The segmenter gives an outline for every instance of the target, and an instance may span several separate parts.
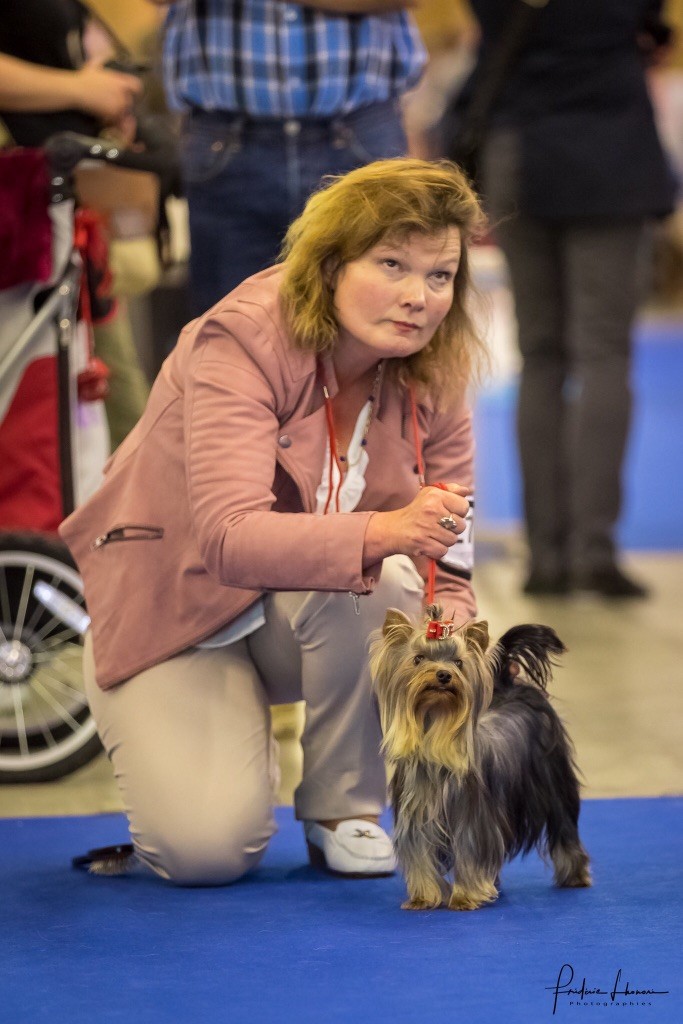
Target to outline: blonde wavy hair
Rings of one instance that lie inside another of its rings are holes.
[[[331,283],[340,267],[358,258],[381,241],[403,241],[412,234],[435,236],[454,226],[461,234],[462,254],[455,280],[452,306],[428,345],[421,351],[405,359],[391,361],[390,368],[400,380],[423,385],[436,399],[456,399],[471,381],[476,381],[487,364],[486,350],[466,306],[466,297],[472,287],[467,245],[484,230],[485,219],[478,200],[465,175],[455,164],[444,160],[432,162],[409,158],[396,158],[374,162],[341,176],[328,178],[322,189],[311,196],[300,216],[291,224],[284,241],[279,261],[283,264],[282,300],[285,314],[296,345],[304,350],[320,353],[333,350],[339,331]]]

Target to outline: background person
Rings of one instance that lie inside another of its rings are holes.
[[[122,145],[132,143],[137,129],[133,106],[143,90],[138,77],[102,66],[115,55],[105,28],[76,0],[25,0],[20,4],[4,5],[0,13],[0,115],[17,146],[41,147],[54,132],[73,131],[89,136],[99,136],[103,130],[111,131]],[[124,296],[115,299],[107,285],[106,305],[114,312],[95,321],[94,330],[95,349],[110,371],[109,388],[105,404],[112,448],[116,448],[139,419],[149,394],[149,385],[140,364]],[[102,48],[102,56],[93,57],[88,48]]]
[[[472,487],[472,432],[464,394],[482,348],[467,314],[468,242],[481,223],[480,206],[456,167],[401,159],[378,162],[343,176],[312,197],[288,234],[282,263],[252,277],[185,330],[156,380],[145,415],[114,456],[100,490],[61,529],[83,576],[92,626],[85,648],[86,691],[122,792],[137,857],[161,876],[185,883],[218,884],[232,881],[258,862],[275,827],[272,812],[275,766],[268,705],[306,699],[303,779],[295,794],[296,816],[304,822],[312,860],[349,875],[384,875],[395,866],[390,841],[376,822],[385,805],[386,781],[367,661],[367,635],[383,623],[388,605],[418,615],[424,594],[425,558],[439,558],[436,597],[460,624],[475,613],[470,565],[458,555],[457,536],[440,523],[447,516],[461,533]],[[446,482],[447,490],[419,486],[422,460],[427,484]]]
[[[530,558],[524,590],[532,594],[562,594],[575,587],[611,598],[645,597],[647,589],[622,570],[615,531],[622,506],[622,470],[631,417],[631,330],[643,289],[648,221],[671,212],[676,188],[658,139],[645,76],[646,66],[668,35],[658,19],[662,4],[654,0],[549,0],[497,98],[483,157],[483,191],[497,240],[506,257],[515,300],[522,365],[517,417],[525,516]],[[503,30],[515,0],[471,0],[482,29],[481,66]]]
[[[426,55],[408,10],[416,0],[312,0],[308,3],[216,0],[179,0],[168,5],[163,61],[166,92],[170,108],[183,111],[182,159],[190,219],[191,306],[200,314],[241,281],[271,264],[278,254],[286,229],[325,174],[339,174],[377,158],[403,155],[407,148],[397,101],[420,78]]]

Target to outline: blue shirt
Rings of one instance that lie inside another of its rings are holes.
[[[378,15],[331,15],[309,7],[272,0],[179,0],[168,11],[164,49],[164,77],[168,101],[175,110],[193,106],[209,111],[242,112],[255,117],[327,117],[341,114],[400,95],[418,81],[427,58],[413,19],[404,11]]]

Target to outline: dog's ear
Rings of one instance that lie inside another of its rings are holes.
[[[382,631],[383,636],[391,643],[405,642],[412,633],[414,629],[412,622],[402,611],[390,607],[387,611],[385,620]]]
[[[468,623],[464,628],[464,637],[468,646],[478,647],[482,654],[485,653],[489,644],[489,633],[487,621],[481,620],[476,622]]]

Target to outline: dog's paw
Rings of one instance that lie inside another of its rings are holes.
[[[560,880],[556,880],[557,887],[570,888],[592,887],[593,883],[591,873],[589,868],[586,865],[573,874]]]
[[[456,911],[466,911],[478,909],[482,905],[483,901],[478,901],[474,898],[463,895],[456,896],[451,896],[448,903],[448,909]]]
[[[554,876],[555,885],[559,887],[579,888],[592,886],[592,881],[589,856],[580,843],[566,848],[559,848],[554,851],[552,857],[555,869]]]
[[[435,902],[420,898],[410,898],[401,905],[401,909],[405,910],[418,911],[431,910],[439,908],[442,904],[442,901]]]
[[[448,909],[458,911],[464,911],[475,910],[487,903],[492,902],[498,897],[498,893],[495,887],[491,885],[480,891],[469,891],[460,886],[455,885],[453,888],[448,904]]]

